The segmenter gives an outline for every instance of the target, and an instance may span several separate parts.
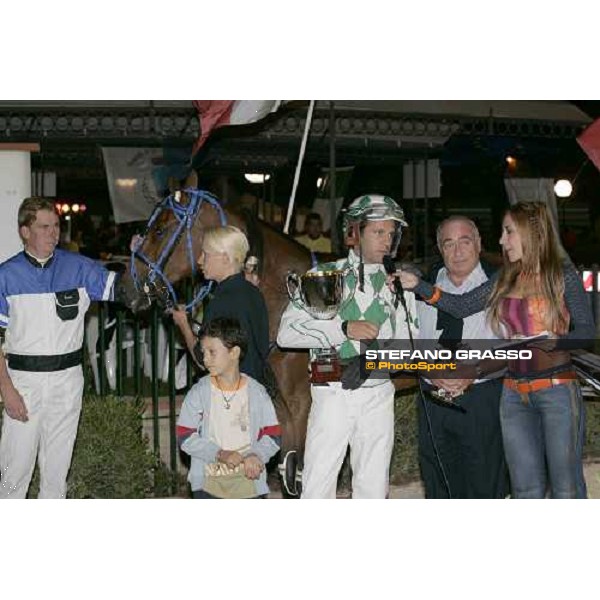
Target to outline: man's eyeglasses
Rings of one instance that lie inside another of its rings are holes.
[[[456,250],[457,248],[463,250],[470,250],[474,245],[474,240],[468,237],[464,237],[457,240],[447,240],[442,243],[442,251],[446,253],[447,252],[451,252]]]

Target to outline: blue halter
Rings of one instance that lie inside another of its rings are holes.
[[[192,278],[197,274],[196,262],[193,255],[192,240],[192,227],[201,210],[203,203],[207,203],[217,210],[222,226],[226,225],[227,221],[223,210],[217,198],[208,192],[192,188],[183,190],[189,199],[186,205],[181,205],[180,198],[181,192],[175,192],[157,204],[148,222],[144,235],[132,250],[130,260],[130,272],[136,288],[139,292],[149,296],[154,295],[158,296],[160,291],[157,285],[160,281],[167,292],[167,296],[162,298],[167,308],[171,308],[177,304],[177,296],[172,285],[165,275],[163,271],[173,251],[179,242],[181,237],[185,232],[187,253],[192,269]],[[171,210],[178,223],[176,228],[154,262],[142,250],[145,238],[158,218],[166,210]],[[213,282],[209,281],[202,286],[191,302],[185,306],[185,311],[190,311],[205,298],[212,288]],[[147,279],[142,283],[138,275],[135,261],[136,257],[148,267]]]

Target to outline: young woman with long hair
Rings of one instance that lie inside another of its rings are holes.
[[[402,271],[400,278],[405,289],[413,290],[430,304],[460,319],[487,308],[490,325],[500,337],[512,339],[546,333],[549,339],[531,344],[532,360],[509,361],[502,394],[500,412],[504,447],[511,480],[512,496],[516,498],[544,498],[549,484],[552,498],[585,498],[586,492],[582,463],[584,412],[581,391],[571,364],[569,350],[588,345],[596,333],[591,309],[579,276],[571,263],[561,258],[560,249],[548,210],[543,203],[521,202],[511,207],[504,216],[500,241],[503,251],[504,265],[492,278],[467,294],[455,295],[444,293],[410,273]]]

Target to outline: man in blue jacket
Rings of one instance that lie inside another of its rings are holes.
[[[113,300],[115,275],[100,264],[81,255],[57,249],[60,227],[53,202],[43,198],[27,198],[20,204],[17,226],[25,249],[0,265],[0,334],[4,348],[0,355],[0,392],[4,405],[4,414],[0,444],[0,498],[25,498],[37,457],[40,470],[40,498],[66,498],[67,478],[79,421],[84,383],[82,367],[84,316],[92,300]]]

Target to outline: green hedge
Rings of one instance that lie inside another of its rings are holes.
[[[84,401],[72,465],[68,480],[68,496],[75,498],[141,498],[152,494],[152,475],[156,462],[147,440],[142,431],[143,402],[139,400],[129,400],[107,397],[87,396]]]
[[[395,399],[395,419],[394,446],[390,468],[390,481],[391,485],[397,485],[418,479],[419,475],[417,444],[417,412],[416,395],[410,391],[397,393]]]

